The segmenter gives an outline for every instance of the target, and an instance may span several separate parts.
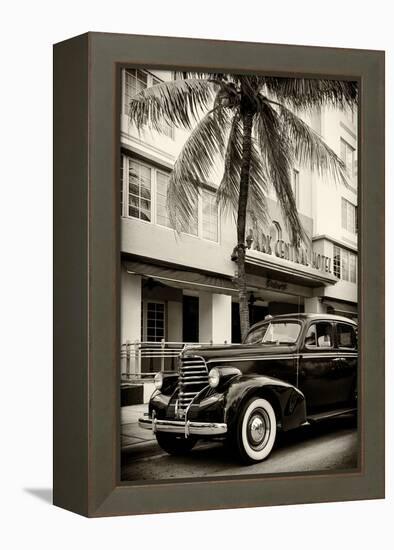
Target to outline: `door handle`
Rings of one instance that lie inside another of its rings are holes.
[[[338,363],[342,361],[342,358],[335,358],[332,360],[333,361],[331,362]]]

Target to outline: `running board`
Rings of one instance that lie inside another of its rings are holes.
[[[345,414],[350,413],[356,412],[358,410],[355,408],[342,408],[344,409],[339,409],[332,411],[328,411],[308,416],[307,418],[310,423],[331,418]]]

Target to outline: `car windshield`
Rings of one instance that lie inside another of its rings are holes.
[[[274,321],[259,326],[249,332],[245,340],[245,344],[258,344],[269,345],[292,344],[296,342],[301,329],[301,323],[289,321]]]

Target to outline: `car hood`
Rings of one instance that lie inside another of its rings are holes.
[[[187,347],[182,354],[182,357],[199,356],[206,360],[213,361],[216,359],[226,359],[227,357],[233,361],[238,358],[246,359],[250,357],[254,359],[258,357],[267,357],[272,356],[272,358],[293,354],[297,350],[297,345],[273,345],[239,344],[231,344],[233,345],[213,346],[195,346]]]

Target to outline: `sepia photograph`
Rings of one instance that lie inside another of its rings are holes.
[[[392,536],[394,481],[391,456],[393,412],[391,354],[394,294],[384,278],[393,270],[389,236],[394,235],[394,195],[385,175],[394,173],[393,153],[386,145],[394,128],[386,87],[394,73],[394,35],[387,5],[333,1],[323,9],[311,9],[310,2],[212,2],[186,6],[184,2],[56,2],[56,11],[24,0],[3,5],[3,169],[2,370],[4,515],[3,548],[68,550],[88,546],[98,550],[125,545],[164,550],[176,545],[237,550],[262,544],[300,550],[368,549]]]
[[[358,83],[349,79],[294,78],[257,74],[238,74],[122,67],[119,81],[120,283],[120,394],[121,482],[132,482],[237,476],[350,471],[360,468],[358,345]]]

